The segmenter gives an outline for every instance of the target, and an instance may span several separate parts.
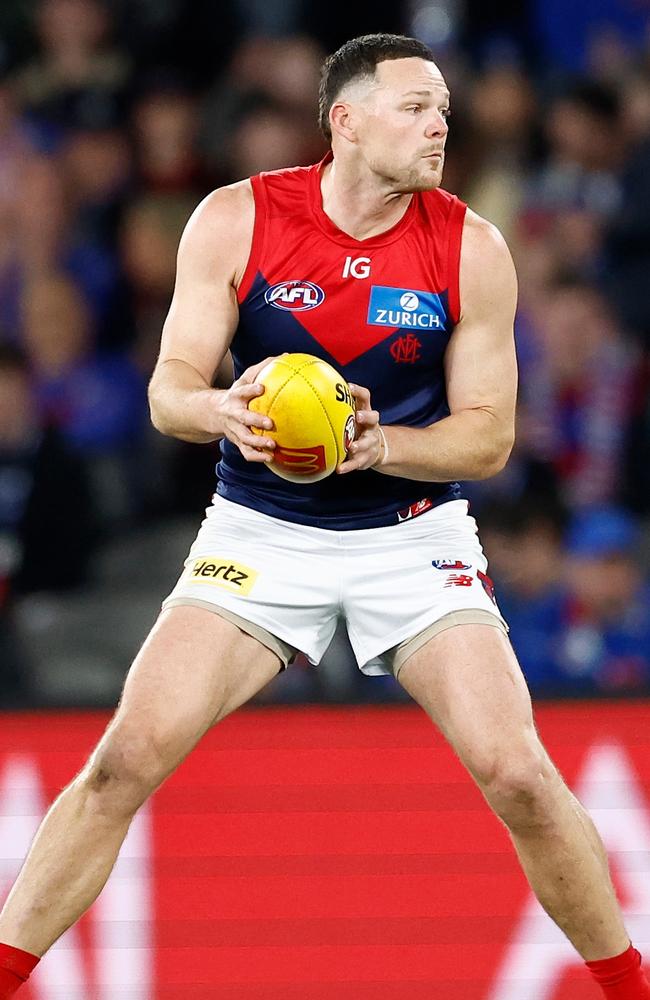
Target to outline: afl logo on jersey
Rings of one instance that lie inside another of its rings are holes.
[[[322,303],[325,297],[324,291],[317,285],[311,282],[294,280],[278,283],[268,288],[265,294],[265,301],[275,308],[293,312],[304,311],[316,308]]]

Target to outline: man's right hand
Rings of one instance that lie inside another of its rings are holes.
[[[224,436],[236,446],[247,461],[270,463],[273,459],[272,452],[276,445],[272,438],[255,434],[250,428],[255,427],[266,430],[272,430],[274,426],[270,418],[261,414],[251,411],[248,407],[250,400],[263,394],[265,390],[264,386],[256,381],[258,374],[275,357],[270,357],[257,364],[246,369],[227,391],[220,395],[218,406]]]

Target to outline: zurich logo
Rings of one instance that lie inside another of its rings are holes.
[[[413,292],[408,291],[403,294],[400,299],[400,307],[408,312],[411,312],[417,309],[419,305],[419,297]]]
[[[384,286],[372,286],[371,290],[367,320],[367,324],[422,331],[444,331],[448,319],[446,309],[440,293]]]
[[[304,311],[315,308],[321,304],[325,297],[324,291],[317,285],[308,281],[293,280],[281,282],[269,287],[265,294],[265,302],[275,308],[293,312]]]

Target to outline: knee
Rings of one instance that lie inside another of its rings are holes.
[[[160,760],[140,738],[121,735],[112,736],[107,734],[87,763],[80,776],[92,806],[99,810],[128,815],[134,813],[162,780]]]
[[[511,830],[528,830],[548,825],[552,820],[560,778],[541,743],[536,740],[529,743],[496,751],[479,784],[488,802],[494,811]]]

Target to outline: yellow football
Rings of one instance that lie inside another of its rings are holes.
[[[354,401],[347,382],[331,365],[316,357],[308,354],[292,353],[281,356],[264,367],[256,380],[265,386],[264,395],[251,399],[249,409],[270,417],[276,428],[272,431],[254,428],[254,432],[273,438],[276,443],[273,462],[267,466],[283,479],[297,483],[314,483],[330,475],[345,458],[349,447],[355,436]]]

